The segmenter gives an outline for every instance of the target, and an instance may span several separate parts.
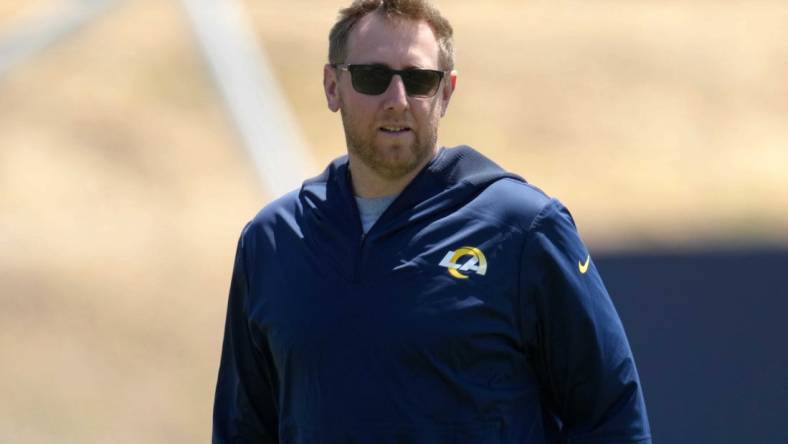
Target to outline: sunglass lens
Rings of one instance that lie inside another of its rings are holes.
[[[390,70],[380,67],[354,66],[351,72],[351,79],[354,89],[362,94],[377,95],[382,94],[387,89],[393,75]]]
[[[441,79],[441,74],[439,71],[423,70],[408,70],[403,77],[403,81],[408,95],[413,96],[431,96],[435,94]]]

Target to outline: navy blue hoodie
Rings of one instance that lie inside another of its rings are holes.
[[[443,149],[401,193],[365,236],[362,231],[345,156],[334,161],[321,175],[265,207],[243,230],[236,254],[214,410],[213,443],[607,443],[651,443],[649,426],[637,371],[621,322],[568,211],[558,202],[470,148]]]

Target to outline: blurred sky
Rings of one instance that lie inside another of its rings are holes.
[[[69,37],[0,76],[0,361],[0,442],[191,442],[207,440],[232,256],[240,229],[271,196],[262,188],[218,93],[181,4],[175,1],[123,0]],[[440,134],[443,145],[470,144],[567,204],[593,251],[641,248],[703,248],[710,245],[787,244],[788,233],[788,5],[784,1],[716,2],[615,1],[569,2],[444,0],[438,3],[455,27],[459,83]],[[345,151],[340,119],[326,109],[321,83],[329,29],[343,1],[245,1],[244,6],[317,168]],[[4,1],[0,3],[0,41],[11,30],[73,4],[56,0]]]

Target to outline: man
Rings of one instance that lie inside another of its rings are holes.
[[[622,326],[597,272],[564,206],[468,147],[437,148],[437,125],[447,109],[458,78],[453,66],[451,25],[423,0],[359,0],[343,11],[330,34],[329,63],[324,69],[324,84],[329,110],[341,113],[348,151],[321,174],[264,208],[243,230],[236,255],[214,411],[213,443],[649,443],[649,427],[637,372]]]

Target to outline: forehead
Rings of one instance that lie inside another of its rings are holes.
[[[346,64],[361,64],[382,63],[396,69],[411,67],[438,68],[439,46],[432,28],[424,21],[394,18],[390,19],[379,13],[374,12],[365,16],[355,25],[348,39]]]

